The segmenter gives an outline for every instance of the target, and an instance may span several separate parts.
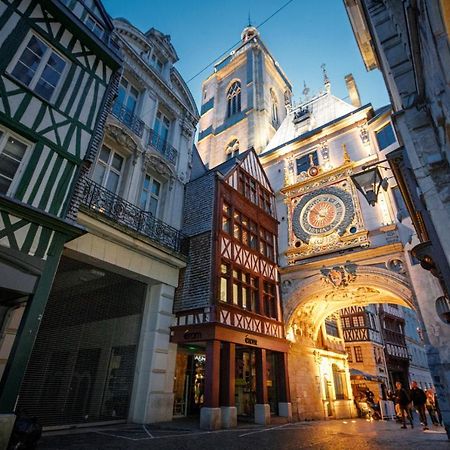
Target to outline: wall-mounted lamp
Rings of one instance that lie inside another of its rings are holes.
[[[350,176],[355,186],[363,195],[367,201],[371,206],[375,206],[380,188],[382,188],[386,191],[388,187],[388,182],[386,178],[382,178],[379,168],[375,165],[369,166],[363,166],[363,171]]]

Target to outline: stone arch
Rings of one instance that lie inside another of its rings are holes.
[[[369,266],[357,266],[348,264],[327,269],[324,268],[302,279],[290,279],[285,274],[282,284],[284,302],[284,319],[287,331],[287,336],[291,341],[296,341],[298,337],[314,342],[317,338],[321,325],[326,317],[343,308],[351,306],[365,306],[376,303],[389,303],[416,309],[410,284],[406,276],[384,268]],[[334,269],[336,273],[330,273]]]

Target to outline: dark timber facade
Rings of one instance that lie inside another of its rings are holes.
[[[287,356],[288,344],[285,338],[279,294],[279,281],[277,267],[277,223],[273,192],[254,151],[250,150],[193,179],[187,186],[185,200],[184,231],[189,237],[189,252],[190,264],[182,274],[174,305],[176,324],[172,328],[172,341],[179,344],[175,377],[174,414],[189,414],[200,410],[201,426],[208,429],[235,426],[237,417],[253,417],[256,423],[270,423],[270,414],[289,415],[290,408],[287,375]]]
[[[34,0],[12,1],[1,0],[0,5],[0,317],[2,328],[1,355],[0,413],[12,413],[15,407],[19,391],[46,305],[65,242],[83,233],[83,229],[76,224],[76,187],[81,173],[87,169],[94,158],[102,138],[104,122],[117,88],[117,73],[121,63],[117,48],[111,42],[112,24],[100,3],[96,0],[78,1],[38,1]]]

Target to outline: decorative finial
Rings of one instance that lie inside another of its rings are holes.
[[[327,74],[326,65],[324,62],[321,66],[322,71],[323,73],[324,85],[327,93],[330,93],[331,89],[331,84]]]
[[[305,98],[306,101],[308,98],[308,97],[310,90],[307,86],[305,80],[304,83],[304,88],[302,92]]]
[[[251,27],[252,25],[251,20],[250,9],[248,12],[248,27]]]
[[[344,163],[349,163],[351,161],[350,156],[347,150],[346,144],[342,144],[343,154],[344,159]]]

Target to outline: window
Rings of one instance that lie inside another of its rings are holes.
[[[356,346],[354,347],[355,357],[355,361],[358,362],[363,362],[363,357],[362,350],[361,346]]]
[[[62,77],[63,72],[66,66],[66,62],[49,46],[35,36],[33,34],[11,72],[14,77],[46,100],[50,100],[54,92]]]
[[[346,385],[345,378],[345,371],[338,368],[339,367],[335,364],[332,365],[333,380],[335,392],[335,396],[336,400],[342,400],[346,398],[346,388],[345,390]]]
[[[221,266],[219,299],[223,302],[230,303],[250,311],[259,312],[259,279],[247,272],[236,268],[232,268],[231,264],[222,262]]]
[[[350,328],[351,326],[350,317],[344,317],[343,319],[343,323],[345,328]]]
[[[239,140],[236,138],[230,141],[226,147],[225,151],[226,155],[226,159],[228,160],[238,155],[239,153]]]
[[[279,122],[278,113],[278,104],[275,92],[274,93],[273,89],[270,89],[271,100],[272,120],[272,124],[276,126],[277,126]]]
[[[230,87],[227,93],[227,117],[229,117],[241,111],[241,87],[240,83],[236,80]]]
[[[351,347],[345,347],[345,351],[346,351],[348,357],[347,359],[349,363],[352,363],[353,362],[352,355]]]
[[[107,147],[103,146],[100,152],[97,163],[94,170],[93,176],[93,180],[97,183],[105,187],[113,193],[117,193],[118,188],[124,165],[124,158],[120,155]]]
[[[164,66],[162,62],[154,52],[151,57],[150,62],[151,66],[155,68],[157,71],[161,73],[163,69],[163,65]]]
[[[391,189],[394,199],[397,210],[398,211],[397,216],[400,220],[405,217],[409,216],[403,197],[398,186],[392,186]]]
[[[377,141],[378,143],[379,149],[382,150],[386,148],[392,144],[396,142],[396,140],[394,132],[391,124],[389,123],[379,130],[375,132]]]
[[[170,127],[171,122],[170,122],[169,118],[160,111],[158,111],[155,118],[154,127],[153,144],[160,150],[164,150],[168,138]]]
[[[223,210],[222,223],[222,229],[225,233],[230,234],[231,234],[231,207],[228,203],[224,202],[222,210]]]
[[[130,83],[123,77],[120,82],[118,96],[114,108],[117,111],[123,107],[129,115],[130,124],[131,124],[132,116],[135,112],[136,107],[139,94],[139,91]]]
[[[274,249],[274,235],[262,227],[260,227],[260,253],[269,259],[273,261],[275,260]]]
[[[276,286],[272,283],[264,280],[263,287],[263,296],[264,312],[266,316],[272,318],[277,319],[278,313],[277,315],[276,294]]]
[[[146,174],[144,178],[143,187],[141,192],[140,203],[140,208],[150,212],[153,216],[157,216],[158,206],[159,202],[162,188],[160,182],[156,180],[152,177],[150,175]]]
[[[297,175],[302,174],[300,173],[305,172],[312,166],[318,166],[318,156],[316,151],[313,152],[308,154],[300,157],[296,159],[296,165]]]
[[[325,321],[325,326],[327,335],[336,337],[340,337],[339,329],[338,328],[337,319],[334,317],[327,317]]]
[[[103,38],[104,33],[104,29],[92,16],[88,14],[85,19],[85,23],[88,28],[97,36],[101,39]]]
[[[11,191],[14,187],[14,180],[17,180],[20,172],[21,164],[27,151],[28,145],[19,140],[7,132],[0,130],[0,194],[11,194]]]
[[[359,315],[357,316],[353,316],[352,319],[353,323],[353,327],[364,327],[365,325],[364,317],[363,315]]]

